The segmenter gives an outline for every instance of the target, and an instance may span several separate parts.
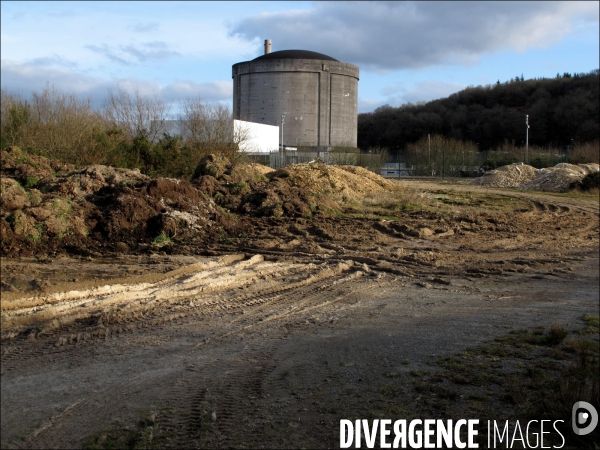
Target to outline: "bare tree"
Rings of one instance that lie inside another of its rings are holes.
[[[188,98],[183,104],[179,118],[179,122],[184,143],[194,150],[195,154],[198,158],[206,154],[212,153],[228,158],[233,162],[238,161],[246,155],[240,150],[240,146],[250,138],[248,130],[243,127],[238,127],[234,129],[232,113],[228,107],[218,103],[205,103],[200,97]]]
[[[30,151],[36,152],[51,158],[56,158],[76,164],[89,162],[96,158],[95,152],[97,145],[94,134],[101,126],[101,118],[91,107],[91,102],[89,98],[82,98],[74,94],[65,94],[52,86],[48,85],[40,92],[33,92],[30,102],[17,95],[2,90],[2,135],[4,143],[20,146]]]
[[[95,128],[99,125],[100,117],[91,109],[91,100],[87,98],[81,98],[73,94],[65,94],[53,87],[47,86],[41,93],[33,93],[32,97],[31,108],[32,119],[35,123],[36,147],[43,153],[51,157],[59,158],[77,163],[82,162],[81,158],[94,145],[92,136]]]
[[[141,137],[148,139],[151,142],[156,142],[167,130],[165,124],[170,108],[169,104],[156,95],[149,97],[142,96],[137,88],[133,95],[122,88],[118,88],[116,93],[110,90],[103,109],[105,118],[111,127],[122,130],[127,138],[131,140]]]
[[[1,89],[0,94],[0,117],[2,140],[2,145],[14,145],[22,147],[27,147],[30,141],[31,127],[31,111],[30,104],[17,94]]]

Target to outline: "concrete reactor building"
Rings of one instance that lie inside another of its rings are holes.
[[[239,120],[277,126],[281,126],[283,121],[282,145],[286,147],[309,147],[320,150],[326,150],[333,146],[357,147],[357,108],[359,69],[356,65],[341,62],[329,56],[315,52],[303,50],[287,50],[271,52],[271,40],[265,40],[265,54],[250,61],[237,63],[232,66],[233,90],[233,118]]]

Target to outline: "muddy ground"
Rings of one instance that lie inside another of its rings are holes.
[[[505,355],[479,371],[524,372],[539,362],[565,364],[577,355],[572,349],[584,316],[598,317],[599,224],[598,199],[593,196],[519,191],[415,180],[402,182],[402,191],[379,191],[343,205],[331,204],[331,215],[307,214],[308,200],[295,206],[295,214],[246,214],[231,232],[219,234],[201,246],[154,242],[120,252],[114,246],[87,252],[34,252],[2,259],[2,295],[1,444],[3,448],[173,448],[188,447],[211,448],[327,448],[339,446],[339,420],[345,418],[475,418],[514,419],[520,412],[509,378],[498,375],[485,383],[460,381],[447,376],[431,382],[445,360],[515,331],[534,330],[544,337],[553,324],[569,330],[566,340],[552,347],[526,347],[541,354]],[[590,442],[568,441],[570,448],[585,447]],[[590,335],[597,348],[597,330]]]

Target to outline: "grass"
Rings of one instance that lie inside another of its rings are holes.
[[[242,182],[234,184],[230,186],[230,191],[234,194],[241,194],[246,193],[250,191],[250,187],[249,186],[246,182],[242,181]]]
[[[105,430],[91,437],[83,447],[87,450],[96,450],[129,449],[136,450],[160,448],[155,439],[155,424],[153,420],[147,419],[139,421],[135,427],[125,427],[115,426]]]
[[[581,317],[582,327],[573,331],[558,323],[550,323],[544,327],[512,331],[440,360],[427,367],[410,370],[400,360],[396,369],[382,371],[378,382],[367,393],[362,385],[358,391],[369,399],[362,409],[358,404],[354,413],[368,419],[391,417],[407,419],[428,417],[452,419],[465,418],[478,418],[483,425],[488,420],[511,421],[511,432],[517,419],[524,428],[530,420],[535,420],[529,431],[540,433],[540,420],[564,420],[555,424],[567,441],[563,447],[561,436],[553,430],[553,435],[544,435],[544,447],[594,449],[600,433],[600,429],[586,436],[576,436],[571,429],[571,409],[574,403],[581,400],[591,403],[598,410],[600,367],[598,361],[598,316],[588,314]],[[486,448],[487,433],[481,433],[480,448]]]
[[[600,200],[600,190],[596,188],[593,188],[587,191],[582,191],[577,189],[571,190],[567,192],[555,192],[543,191],[523,190],[523,192],[529,192],[538,194],[540,193],[551,196],[566,198],[585,199],[596,200],[596,201]]]
[[[26,179],[25,183],[25,187],[28,188],[33,188],[37,186],[39,182],[39,181],[38,177],[34,176],[28,176]]]
[[[507,195],[485,192],[467,192],[447,190],[418,190],[410,187],[393,191],[386,190],[370,192],[361,199],[341,198],[339,203],[345,208],[348,215],[352,217],[369,218],[384,218],[397,219],[406,214],[425,212],[440,214],[466,214],[475,213],[479,214],[483,211],[505,212],[510,213],[517,211],[527,211],[528,203],[524,200]]]
[[[169,236],[164,232],[161,233],[161,234],[154,238],[153,243],[154,245],[161,246],[171,244],[172,242]]]
[[[592,334],[599,335],[599,317],[588,314],[584,314],[581,319],[585,323],[585,327],[577,331],[578,334]]]
[[[598,316],[583,315],[584,328],[570,332],[560,323],[551,324],[547,330],[541,327],[529,330],[516,330],[450,357],[438,360],[438,370],[419,374],[412,387],[425,405],[441,414],[464,417],[477,416],[481,419],[500,419],[497,411],[509,411],[502,414],[502,419],[526,421],[543,419],[564,420],[561,431],[567,441],[566,448],[596,448],[592,445],[598,437],[598,431],[587,436],[578,436],[571,432],[570,420],[571,408],[576,401],[584,400],[599,408],[600,367],[598,360]]]

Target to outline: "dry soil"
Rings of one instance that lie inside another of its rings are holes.
[[[447,183],[405,181],[402,202],[372,195],[373,210],[348,207],[337,217],[246,217],[238,234],[209,242],[201,254],[168,254],[157,245],[139,254],[68,255],[2,258],[2,295],[1,444],[3,448],[53,448],[127,446],[170,448],[191,447],[338,447],[340,419],[372,416],[382,401],[393,401],[406,409],[385,411],[390,414],[416,410],[421,398],[403,393],[403,382],[439,359],[513,330],[560,323],[568,329],[578,328],[582,314],[598,315],[598,198],[517,191]],[[397,374],[398,391],[386,391],[390,373]]]

